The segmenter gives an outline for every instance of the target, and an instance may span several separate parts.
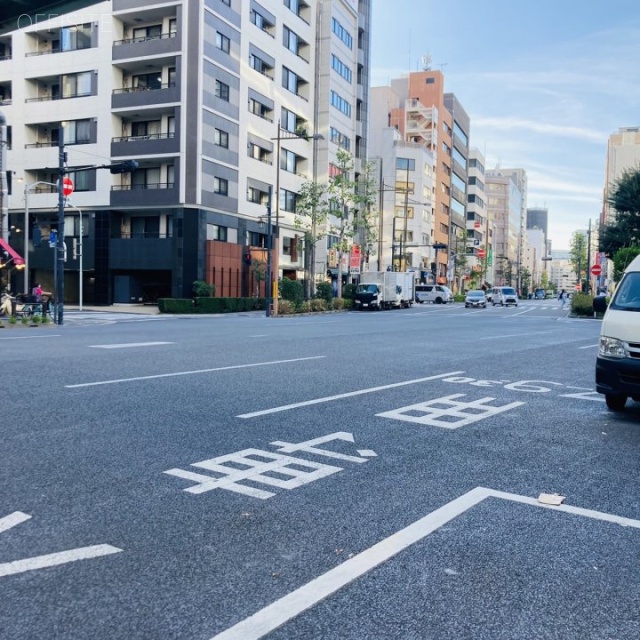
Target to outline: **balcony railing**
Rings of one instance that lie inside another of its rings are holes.
[[[120,191],[143,190],[152,190],[169,189],[173,189],[175,185],[173,182],[160,182],[158,183],[149,183],[142,185],[112,185],[111,188],[112,191]]]
[[[114,41],[113,44],[114,47],[129,44],[133,44],[150,41],[170,38],[174,38],[177,36],[177,32],[168,32],[157,35],[151,36],[138,37]]]
[[[58,141],[47,141],[45,142],[40,142],[25,144],[25,149],[32,148],[39,148],[58,147]],[[90,144],[91,142],[90,140],[70,141],[65,140],[65,146],[77,145],[84,144]]]
[[[175,81],[170,83],[164,83],[158,86],[154,87],[127,87],[117,88],[113,90],[113,94],[125,94],[141,92],[154,91],[163,89],[172,88],[176,86]]]
[[[89,49],[94,47],[89,46],[85,47],[81,46],[82,47],[68,48],[63,49],[59,47],[33,52],[29,52],[25,54],[25,57],[30,57],[46,55],[67,52],[77,51]]]
[[[94,95],[90,92],[86,92],[82,93],[77,93],[70,95],[55,95],[57,96],[49,95],[35,98],[31,98],[25,99],[26,104],[27,103],[50,101],[68,99],[91,96]]]
[[[174,237],[172,233],[148,232],[126,232],[120,231],[116,233],[112,233],[111,239],[136,239],[140,238],[165,239]]]
[[[112,142],[122,142],[141,141],[152,140],[171,139],[175,138],[175,132],[170,132],[168,133],[158,133],[152,134],[131,136],[115,137],[112,138]]]

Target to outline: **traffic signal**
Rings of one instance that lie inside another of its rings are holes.
[[[252,258],[251,253],[252,252],[248,251],[243,256],[245,264],[250,266],[252,262]]]
[[[114,163],[109,166],[110,173],[115,174],[129,173],[133,171],[138,168],[138,162],[133,160],[129,160],[118,163]]]

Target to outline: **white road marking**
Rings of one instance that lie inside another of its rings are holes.
[[[260,334],[251,336],[249,337],[254,338],[268,337],[268,334]]]
[[[578,348],[580,349],[586,349],[597,348],[600,346],[597,344],[593,344],[595,345],[589,345],[581,347]]]
[[[86,559],[91,559],[121,552],[121,549],[108,545],[104,544],[79,548],[67,551],[38,556],[26,559],[0,564],[0,577],[3,577],[38,569],[55,566]]]
[[[9,529],[31,518],[31,516],[27,514],[20,512],[15,512],[6,517],[0,518],[0,533]]]
[[[640,529],[640,521],[567,505],[552,506],[540,503],[534,498],[477,487],[355,556],[226,630],[214,636],[211,640],[258,640],[336,592],[343,587],[372,570],[488,498],[495,498],[621,525]]]
[[[65,388],[78,388],[114,384],[137,381],[166,378],[207,373],[222,371],[257,367],[299,362],[324,358],[327,356],[315,356],[308,357],[275,361],[253,363],[241,365],[236,365],[199,370],[187,371],[170,373],[109,380],[69,385],[65,385]]]
[[[532,335],[545,335],[551,332],[548,331],[542,331],[538,332],[531,332],[519,334],[502,335],[492,336],[480,338],[482,340],[493,340],[514,337],[524,337]]]
[[[0,563],[0,578],[24,572],[73,562],[85,559],[89,559],[121,552],[123,550],[109,545],[103,544],[79,548],[5,563]],[[0,533],[4,532],[17,525],[30,519],[31,515],[17,511],[0,519]]]
[[[61,337],[61,334],[49,334],[47,335],[36,335],[24,336],[8,337],[4,337],[0,338],[0,340],[28,340],[46,338],[46,339],[54,337]]]
[[[299,402],[259,411],[239,415],[235,417],[246,419],[275,413],[303,407],[361,395],[423,382],[440,379],[449,376],[464,373],[464,371],[454,371],[452,372],[396,383],[389,384],[346,393]]]
[[[515,402],[500,406],[492,406],[488,404],[496,398],[487,397],[467,402],[457,400],[466,394],[454,394],[421,403],[414,404],[397,409],[376,414],[375,416],[416,423],[423,425],[449,429],[457,429],[494,415],[513,409],[524,404],[523,402]]]
[[[173,342],[144,342],[142,343],[124,343],[116,344],[94,345],[89,345],[89,348],[110,349],[130,348],[137,347],[156,346],[163,345],[176,344]]]
[[[320,449],[316,445],[323,444],[331,441],[338,440],[354,443],[355,439],[352,433],[344,432],[338,432],[301,443],[291,443],[280,441],[276,441],[269,443],[280,448],[276,450],[282,453],[291,453],[301,451],[314,454],[357,463],[367,462],[361,457],[352,456],[336,452]]]

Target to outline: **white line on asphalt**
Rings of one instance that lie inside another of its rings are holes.
[[[341,588],[367,573],[486,499],[491,497],[599,520],[640,529],[640,521],[567,505],[554,506],[543,504],[533,498],[477,487],[355,556],[226,630],[215,636],[211,640],[258,640],[336,592]]]
[[[548,331],[540,332],[531,332],[519,334],[502,335],[486,337],[480,338],[480,340],[491,340],[507,338],[514,337],[524,337],[532,335],[539,335],[537,334],[545,335],[551,332]]]
[[[0,340],[27,340],[43,338],[61,337],[61,334],[50,334],[46,335],[23,336],[15,337],[4,337],[0,338]]]
[[[1,533],[31,518],[31,516],[27,514],[20,512],[15,512],[5,517],[0,519],[0,533]]]
[[[176,344],[173,342],[146,342],[144,343],[124,343],[116,344],[94,345],[89,345],[90,348],[110,349],[114,349],[135,347],[156,346],[163,345]]]
[[[79,548],[71,550],[33,557],[21,560],[0,564],[0,577],[22,573],[28,571],[74,562],[80,560],[91,559],[121,552],[123,550],[109,545],[104,544]]]
[[[249,337],[254,338],[268,337],[268,334],[260,334],[251,336]]]
[[[397,383],[389,384],[341,394],[290,404],[264,410],[238,415],[237,418],[251,418],[271,414],[288,410],[332,401],[379,391],[443,378],[464,373],[464,371],[455,371],[446,373]]]
[[[580,349],[585,349],[598,348],[599,345],[597,344],[593,344],[595,345],[589,345],[581,347],[578,348]]]
[[[327,356],[315,356],[310,357],[282,360],[278,361],[262,362],[198,370],[169,373],[109,380],[69,385],[65,385],[65,388],[78,388],[114,384],[136,381],[156,379],[199,374],[238,369],[257,367],[299,362],[324,358]]]

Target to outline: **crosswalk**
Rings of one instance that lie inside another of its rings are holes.
[[[67,311],[64,316],[64,320],[65,324],[71,324],[79,326],[87,326],[108,325],[126,322],[150,322],[176,319],[172,316],[166,316],[120,312],[91,312]]]

